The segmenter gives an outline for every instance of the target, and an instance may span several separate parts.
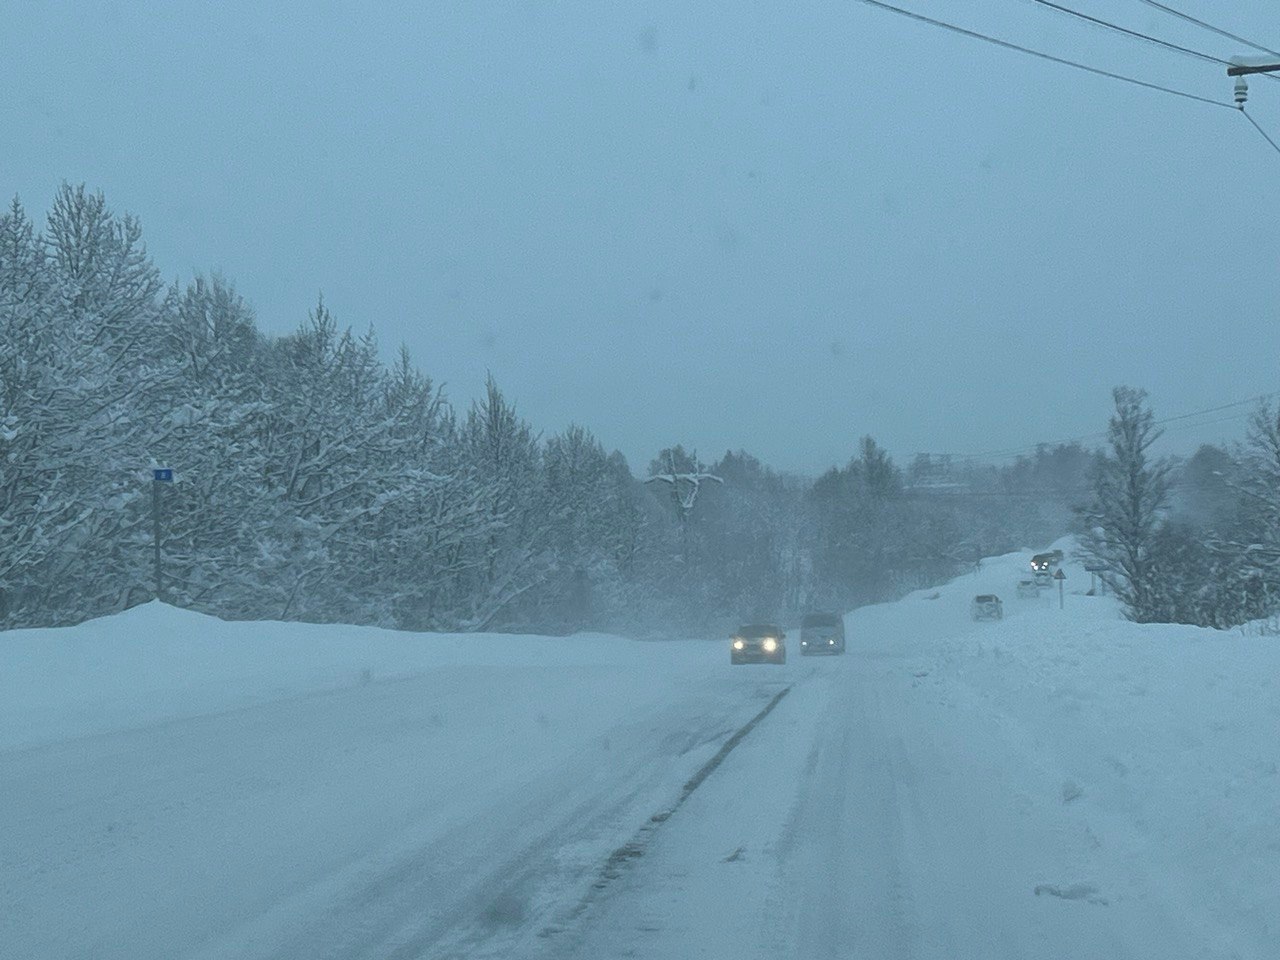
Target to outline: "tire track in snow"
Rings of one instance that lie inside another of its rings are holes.
[[[406,894],[409,915],[393,909],[377,929],[356,930],[347,949],[325,952],[323,956],[350,958],[378,956],[394,960],[528,956],[549,949],[558,957],[556,934],[566,932],[629,861],[642,854],[644,846],[633,846],[640,837],[648,837],[686,801],[739,743],[784,697],[791,685],[772,695],[764,707],[739,728],[725,727],[726,716],[713,712],[682,712],[685,729],[654,742],[653,750],[629,757],[627,776],[583,797],[570,809],[556,801],[554,781],[531,810],[547,809],[547,820],[535,829],[514,831],[528,834],[523,841],[510,843],[491,836],[486,849],[479,849],[470,833],[452,837],[412,857],[418,863],[458,862],[466,851],[481,859],[491,858],[494,848],[510,852],[474,874],[480,881],[467,885],[442,911],[438,902],[426,921],[411,906],[421,892],[413,882],[403,883],[404,877],[378,887],[381,895]],[[679,757],[728,735],[715,754],[687,778],[670,807],[645,819],[630,841],[600,860],[570,870],[578,878],[560,877],[560,891],[546,885],[546,870],[554,865],[561,850],[608,828],[608,824],[629,817],[631,824],[644,813],[633,804],[643,792],[651,792],[652,765],[660,756]],[[275,956],[313,960],[318,954],[296,944]],[[339,915],[360,914],[359,910],[340,909]]]
[[[628,864],[644,855],[658,830],[669,820],[730,754],[778,705],[792,689],[795,684],[789,684],[774,695],[764,707],[726,740],[715,754],[687,780],[676,800],[669,809],[654,814],[636,832],[630,841],[615,850],[602,865],[590,889],[562,920],[545,926],[537,935],[544,940],[550,940],[562,934],[582,918],[603,892],[622,876]]]

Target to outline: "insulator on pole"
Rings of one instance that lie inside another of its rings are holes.
[[[1234,96],[1235,102],[1238,108],[1243,109],[1248,97],[1248,90],[1247,83],[1244,76],[1237,76],[1234,88]]]

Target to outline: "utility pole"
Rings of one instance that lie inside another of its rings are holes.
[[[1227,68],[1227,76],[1235,78],[1234,95],[1235,104],[1242,116],[1248,121],[1276,152],[1280,154],[1280,143],[1263,128],[1245,108],[1248,97],[1248,88],[1246,76],[1256,74],[1264,74],[1275,78],[1280,71],[1280,56],[1273,54],[1266,58],[1256,57],[1233,57]]]
[[[1264,58],[1248,57],[1234,57],[1231,65],[1227,67],[1227,73],[1228,77],[1238,77],[1248,75],[1280,71],[1280,64],[1275,57]]]
[[[1232,57],[1232,62],[1227,68],[1227,76],[1236,78],[1234,97],[1237,107],[1243,111],[1248,91],[1246,76],[1266,73],[1271,74],[1280,71],[1280,64],[1275,57],[1264,58],[1260,57],[1239,57]]]
[[[697,500],[701,485],[705,480],[723,484],[723,479],[708,472],[697,460],[696,450],[692,456],[693,469],[682,472],[678,471],[674,451],[668,451],[669,473],[656,474],[646,479],[645,483],[659,482],[667,484],[681,525],[682,557],[687,563],[689,555],[689,519]]]
[[[163,579],[161,544],[161,509],[162,505],[161,494],[161,485],[173,482],[173,470],[167,467],[153,469],[152,499],[154,581],[155,599],[163,600]]]

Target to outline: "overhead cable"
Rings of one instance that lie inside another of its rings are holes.
[[[1091,66],[997,38],[877,0],[857,0],[866,5],[965,36],[1062,65],[1072,67],[1096,75],[1124,82],[1129,84],[1212,105],[1233,108],[1232,104]]]
[[[1156,0],[1138,0],[1147,5],[1233,41],[1274,56],[1280,57],[1280,52],[1241,37],[1194,17]]]
[[[1145,42],[1205,61],[1225,65],[1231,65],[1231,61],[1206,53],[1166,41],[1142,32],[1136,31],[1082,12],[1050,0],[1031,0],[1031,2],[1075,18]]]
[[[933,457],[947,457],[956,461],[973,461],[1010,459],[1043,447],[1053,448],[1092,439],[1101,439],[1108,436],[1109,431],[1104,430],[1051,441],[1041,441],[1017,447],[966,454],[953,454],[935,453],[926,455]],[[1272,391],[1232,402],[1155,420],[1153,425],[1161,426],[1260,402],[1277,396],[1280,391]],[[1191,428],[1239,419],[1248,414],[1248,411],[1218,420],[1206,421],[1182,425]]]
[[[1259,133],[1272,147],[1278,153],[1280,153],[1280,146],[1254,119],[1250,114],[1241,107],[1240,112]]]
[[[1237,401],[1160,419],[1156,424],[1165,424],[1193,418],[1207,414],[1219,412],[1233,408],[1257,403],[1275,396],[1276,392],[1268,392]]]

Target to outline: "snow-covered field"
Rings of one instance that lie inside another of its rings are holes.
[[[1280,641],[1190,628],[1126,624],[1109,599],[1078,595],[1089,576],[1068,564],[1067,598],[1014,599],[1029,554],[1013,554],[939,589],[849,614],[846,658],[792,658],[786,667],[729,667],[726,644],[701,641],[635,643],[611,637],[422,636],[359,628],[223,622],[153,605],[70,629],[0,633],[0,957],[61,958],[608,957],[1271,958],[1280,931]],[[1005,598],[1004,622],[969,622],[968,599],[986,591]],[[733,735],[775,703],[742,738]]]

